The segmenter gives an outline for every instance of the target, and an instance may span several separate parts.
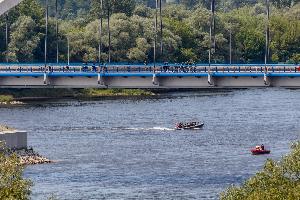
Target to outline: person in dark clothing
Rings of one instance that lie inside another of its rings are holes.
[[[262,144],[261,146],[261,150],[264,150],[264,145]]]

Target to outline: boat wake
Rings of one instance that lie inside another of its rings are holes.
[[[165,127],[159,127],[143,128],[139,128],[131,127],[133,128],[129,127],[122,127],[124,128],[119,128],[119,130],[122,129],[120,130],[125,130],[140,131],[149,131],[153,130],[164,131],[174,131],[174,129]],[[116,129],[115,127],[114,130]]]

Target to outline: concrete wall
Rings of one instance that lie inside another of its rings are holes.
[[[5,142],[7,147],[9,148],[13,148],[22,149],[27,148],[27,132],[23,131],[3,131],[5,132],[0,132],[0,141]]]
[[[22,0],[0,0],[0,16],[2,15],[9,10],[19,4]]]

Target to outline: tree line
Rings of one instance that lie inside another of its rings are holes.
[[[59,17],[58,21],[59,29],[57,38],[55,28],[55,1],[50,1],[50,14],[48,32],[48,62],[56,62],[56,39],[58,39],[59,53],[59,62],[66,62],[68,57],[68,42],[70,49],[70,62],[97,62],[98,58],[99,36],[99,19],[102,12],[103,22],[102,50],[101,61],[108,61],[109,40],[107,22],[107,12],[108,4],[104,3],[104,12],[100,11],[99,1],[94,0],[86,1],[79,1],[59,0]],[[266,18],[266,11],[264,2],[251,0],[247,3],[241,0],[239,5],[237,0],[219,0],[217,4],[217,9],[215,23],[215,47],[212,53],[212,62],[219,63],[229,63],[229,45],[231,37],[232,63],[264,63]],[[209,1],[185,0],[178,4],[164,4],[162,9],[163,29],[163,36],[158,35],[158,41],[162,38],[163,52],[159,52],[161,42],[157,42],[157,61],[162,62],[192,62],[207,63],[210,44],[209,32],[210,28],[210,15]],[[148,1],[122,0],[110,1],[109,7],[111,11],[110,19],[111,39],[111,62],[153,62],[153,50],[155,34],[154,23],[155,9],[147,6]],[[9,36],[8,45],[6,49],[5,30],[5,16],[1,16],[0,23],[0,62],[4,62],[7,58],[10,62],[44,62],[45,14],[45,7],[37,0],[24,0],[21,4],[8,13]],[[271,3],[270,32],[270,54],[269,62],[278,63],[298,63],[300,59],[300,4],[291,0],[275,0]],[[62,11],[68,7],[70,7],[70,11]],[[71,2],[75,3],[74,7],[70,6]],[[233,3],[238,4],[232,7]]]

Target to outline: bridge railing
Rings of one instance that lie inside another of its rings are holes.
[[[7,65],[3,64],[0,64],[0,73],[8,73],[12,72],[16,73],[20,72],[24,73],[29,72],[33,73],[38,72],[54,73],[58,72],[62,73],[67,72],[82,73],[86,72],[93,73],[300,73],[300,66],[294,65],[268,65],[266,66],[258,64],[253,64],[247,65],[243,64],[235,65],[212,65],[210,66],[202,64],[188,65],[171,64],[147,65],[123,65],[119,64],[111,65],[101,65],[100,67],[95,65],[82,64],[66,65],[58,64],[60,65],[48,65],[46,68],[44,65],[32,64],[11,64]]]

